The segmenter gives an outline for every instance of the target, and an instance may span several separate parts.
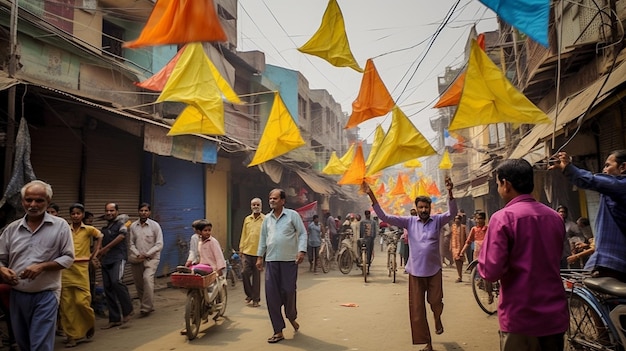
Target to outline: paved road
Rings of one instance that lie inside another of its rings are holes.
[[[146,318],[135,319],[120,329],[98,330],[92,341],[78,345],[76,350],[206,350],[227,348],[234,350],[313,350],[332,351],[355,350],[418,350],[422,347],[411,345],[410,329],[408,320],[407,275],[399,274],[397,283],[393,284],[386,274],[384,260],[378,256],[374,261],[368,283],[364,283],[356,268],[348,275],[343,275],[336,268],[327,274],[308,272],[308,263],[300,266],[298,288],[298,303],[300,330],[297,334],[289,326],[284,332],[286,339],[277,344],[268,344],[265,340],[273,334],[264,303],[258,309],[245,305],[242,284],[238,282],[236,288],[229,288],[228,305],[225,318],[202,325],[201,331],[197,339],[189,341],[178,333],[183,326],[185,294],[182,290],[166,288],[167,278],[159,278],[156,285],[161,287],[156,294],[156,312]],[[444,335],[433,335],[434,349],[439,350],[498,350],[497,317],[484,314],[475,303],[469,282],[455,283],[455,270],[444,268],[444,297],[445,306],[442,320],[445,328]],[[107,319],[96,319],[98,328],[108,323]],[[64,350],[62,338],[57,339],[57,350]],[[359,307],[342,307],[352,302]],[[431,329],[434,324],[429,314]],[[135,298],[136,312],[139,303]]]

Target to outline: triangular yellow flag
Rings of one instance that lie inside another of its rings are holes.
[[[430,196],[428,193],[427,189],[427,185],[423,179],[420,179],[418,183],[419,183],[418,192],[417,196],[425,196],[429,197]]]
[[[458,107],[448,129],[453,130],[496,123],[513,123],[532,124],[547,123],[551,122],[547,115],[537,107],[513,86],[499,68],[492,62],[484,51],[479,46],[474,39],[471,45],[470,56],[463,89]]]
[[[274,101],[264,130],[259,142],[257,150],[252,161],[248,166],[249,167],[265,162],[284,154],[305,144],[297,126],[277,91],[274,97]]]
[[[204,115],[196,108],[190,105],[188,105],[175,120],[166,136],[172,136],[190,134],[225,135],[223,120],[223,117],[221,120],[221,125],[216,123],[215,118],[209,118]]]
[[[379,149],[367,170],[366,175],[369,176],[387,167],[419,157],[435,154],[436,152],[425,137],[420,133],[398,106],[393,108],[391,125]]]
[[[224,119],[224,108],[220,90],[208,64],[208,59],[202,47],[197,45],[192,45],[185,50],[180,57],[156,102],[171,101],[183,102],[189,106],[180,115],[186,123],[191,122],[195,116],[204,120],[199,124],[204,127],[200,130],[194,130],[185,126],[177,125],[182,130],[186,130],[190,133],[196,133],[220,135],[225,134]]]
[[[352,143],[349,148],[346,152],[340,159],[341,163],[345,165],[346,165],[346,167],[351,164],[355,156],[355,143]]]
[[[344,129],[355,127],[362,122],[372,118],[385,115],[392,109],[395,104],[390,94],[379,75],[374,64],[372,59],[368,59],[366,65],[361,84],[359,93],[356,100],[352,104],[352,113]]]
[[[376,129],[375,130],[375,134],[371,149],[366,162],[366,167],[368,167],[374,158],[380,146],[381,145],[385,135],[384,131],[380,125],[377,125]]]
[[[419,159],[412,159],[414,160],[410,160],[403,163],[403,166],[406,168],[418,168],[422,167],[422,165]]]
[[[439,165],[439,169],[451,169],[453,166],[449,153],[447,150],[445,150],[440,163]]]
[[[317,56],[327,61],[332,65],[338,67],[350,67],[357,71],[362,73],[363,69],[359,66],[351,52],[345,28],[344,20],[339,6],[336,0],[330,0],[323,17],[320,27],[310,40],[297,50],[303,53]]]
[[[357,185],[361,185],[365,179],[365,163],[363,155],[362,146],[360,142],[356,148],[354,158],[350,164],[348,170],[344,174],[342,178],[338,182],[338,184],[343,185],[352,184]]]
[[[344,164],[341,161],[337,156],[335,151],[332,151],[331,155],[327,164],[322,171],[322,173],[332,175],[341,175],[345,173],[348,167]]]

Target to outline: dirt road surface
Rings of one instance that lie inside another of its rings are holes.
[[[136,318],[120,328],[105,330],[99,329],[108,323],[107,319],[98,318],[96,334],[91,341],[78,344],[74,350],[218,350],[318,350],[322,351],[365,350],[420,350],[423,345],[412,345],[409,324],[407,275],[399,268],[397,283],[392,283],[386,272],[386,263],[382,252],[378,252],[366,284],[355,267],[349,275],[343,275],[334,267],[328,274],[308,272],[309,265],[305,262],[300,267],[298,283],[298,321],[301,327],[296,334],[288,323],[284,333],[286,339],[276,344],[268,344],[266,340],[273,334],[265,304],[263,287],[261,306],[254,308],[245,304],[242,284],[239,280],[235,287],[228,290],[228,304],[225,316],[216,322],[211,319],[203,325],[197,338],[191,342],[179,333],[184,324],[185,290],[167,288],[168,278],[157,278],[156,311],[146,318]],[[456,272],[450,268],[444,268],[444,310],[442,320],[446,331],[441,335],[434,335],[434,325],[430,311],[428,316],[435,350],[457,351],[468,350],[494,351],[499,349],[497,332],[498,328],[497,316],[489,316],[480,310],[473,297],[468,273],[464,277],[464,282],[455,284]],[[62,337],[57,337],[56,350],[65,350]],[[138,300],[134,299],[135,311],[138,316]],[[356,307],[345,307],[341,304],[354,304]]]

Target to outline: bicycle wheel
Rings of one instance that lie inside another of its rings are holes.
[[[565,336],[565,350],[577,351],[586,350],[604,350],[612,344],[610,331],[605,323],[598,313],[590,306],[588,302],[576,294],[572,294],[569,298],[570,320],[570,324]]]
[[[230,281],[231,287],[235,287],[236,283],[236,279],[237,281],[233,268],[229,269],[231,270],[227,270],[227,280]]]
[[[364,282],[367,282],[367,274],[368,270],[367,257],[366,250],[361,250],[361,263],[362,273],[364,280]]]
[[[199,331],[201,322],[201,315],[200,310],[201,308],[202,298],[200,294],[201,292],[195,289],[188,291],[187,295],[187,299],[185,309],[186,335],[189,340],[193,340],[197,335]]]
[[[215,320],[224,315],[226,309],[227,303],[227,288],[225,284],[221,289],[220,292],[213,303],[216,304],[217,309],[216,311],[216,315],[212,318]]]
[[[351,271],[353,267],[353,262],[352,257],[348,250],[345,250],[340,254],[339,259],[338,266],[339,264],[339,270],[344,274],[349,274]]]
[[[390,255],[392,255],[392,268],[391,266],[393,278],[392,282],[395,283],[396,283],[396,275],[397,269],[396,254],[394,253]]]
[[[475,298],[480,308],[487,314],[491,315],[497,312],[497,301],[499,292],[495,290],[498,286],[497,282],[493,283],[485,281],[478,273],[477,267],[474,267],[471,272],[472,282],[472,290]]]
[[[330,269],[330,261],[327,247],[326,246],[322,246],[320,250],[319,257],[320,263],[323,273],[328,273]]]

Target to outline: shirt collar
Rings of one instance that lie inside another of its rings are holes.
[[[533,202],[536,200],[529,194],[521,194],[514,198],[505,205],[505,207],[507,207],[511,206],[516,203],[521,202]]]

